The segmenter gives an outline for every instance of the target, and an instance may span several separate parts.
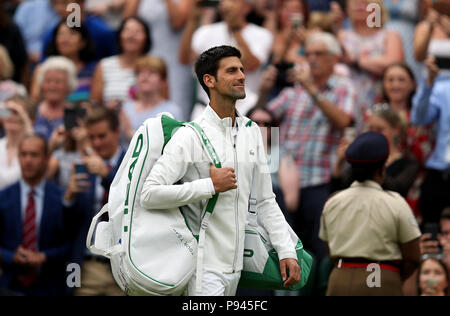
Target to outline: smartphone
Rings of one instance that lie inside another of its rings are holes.
[[[65,108],[67,109],[64,109],[64,126],[66,131],[69,131],[78,125],[77,124],[76,109],[69,108]]]
[[[275,84],[275,86],[277,90],[281,90],[286,87],[292,87],[293,83],[288,81],[288,72],[296,66],[292,63],[284,62],[284,61],[275,65],[275,68],[276,66],[278,72],[277,77]]]
[[[221,0],[202,0],[204,1],[200,1],[198,5],[201,7],[212,7],[214,8],[218,6],[220,1]]]
[[[436,65],[437,65],[439,69],[450,69],[450,57],[437,57],[439,56],[435,57],[436,61]]]
[[[438,241],[439,225],[440,224],[434,223],[425,223],[424,226],[424,233],[432,234],[430,240],[434,241]]]
[[[0,118],[10,118],[12,115],[12,111],[8,108],[4,106],[0,105]]]
[[[66,131],[69,131],[78,126],[78,119],[83,119],[86,115],[86,109],[81,107],[77,105],[77,106],[70,108],[65,108],[64,111],[64,126]]]
[[[78,174],[88,174],[88,171],[86,165],[82,163],[76,163],[75,166],[75,173]]]

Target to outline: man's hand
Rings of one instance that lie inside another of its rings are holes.
[[[217,168],[211,164],[210,169],[210,176],[213,182],[215,191],[217,193],[225,192],[237,188],[235,172],[233,168]]]
[[[22,246],[19,246],[14,255],[13,259],[14,263],[24,266],[36,268],[40,267],[46,260],[46,257],[44,253],[36,252],[25,248],[21,245]]]
[[[15,252],[13,256],[13,261],[14,263],[22,266],[26,266],[27,264],[27,258],[25,254],[23,253],[23,249],[25,249],[21,246],[19,246],[17,250]]]
[[[34,268],[39,268],[46,261],[46,257],[44,253],[40,252],[36,252],[28,249],[22,248],[21,247],[20,251],[23,256],[25,256],[27,262],[27,266]]]
[[[301,280],[301,271],[299,266],[297,262],[297,260],[291,258],[287,258],[280,261],[280,264],[281,276],[284,283],[283,284],[284,287],[287,288],[296,284]],[[289,274],[289,278],[287,278],[288,272]]]
[[[101,178],[105,178],[108,175],[109,171],[107,165],[106,165],[101,157],[97,155],[92,155],[84,158],[83,161],[87,168],[90,173],[95,174],[101,177]]]
[[[432,235],[428,233],[421,235],[419,243],[421,255],[428,254],[434,254],[439,252],[439,242],[434,240],[429,240],[432,236]]]
[[[304,89],[311,95],[312,95],[318,92],[318,89],[316,85],[312,79],[311,73],[308,67],[306,66],[297,66],[288,71],[288,81],[301,84]]]

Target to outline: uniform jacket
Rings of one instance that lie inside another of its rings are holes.
[[[257,206],[259,219],[269,233],[270,239],[278,253],[280,260],[286,258],[296,258],[295,246],[289,235],[287,223],[275,199],[261,133],[258,126],[247,118],[237,114],[237,136],[232,136],[232,118],[221,119],[209,105],[197,121],[208,137],[216,152],[223,167],[234,168],[239,188],[220,193],[206,233],[205,267],[227,273],[242,271],[245,233],[249,199],[253,180],[257,186]],[[214,193],[214,187],[209,173],[210,161],[199,138],[191,128],[181,127],[172,137],[144,183],[141,198],[142,206],[149,209],[165,209],[180,206],[193,232],[198,232],[201,218],[207,203]]]

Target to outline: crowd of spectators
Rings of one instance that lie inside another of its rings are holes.
[[[449,286],[450,246],[450,3],[446,0],[140,0],[5,0],[0,3],[0,293],[8,295],[121,295],[114,281],[107,260],[88,251],[85,246],[88,224],[107,201],[109,188],[134,133],[145,120],[162,112],[170,112],[177,120],[194,120],[208,104],[208,97],[193,74],[193,63],[202,52],[214,46],[231,45],[240,48],[246,77],[246,99],[237,101],[237,111],[248,116],[264,130],[269,165],[278,165],[271,169],[274,191],[288,221],[314,257],[318,272],[329,260],[329,250],[319,236],[322,212],[327,200],[334,194],[351,186],[354,181],[345,153],[356,137],[366,131],[379,132],[386,136],[389,147],[383,189],[396,192],[405,199],[421,228],[420,251],[423,259],[413,276],[404,281],[403,293],[407,295],[447,295]],[[82,268],[81,288],[66,287],[67,263],[78,263]],[[311,278],[307,294],[320,294],[319,276]],[[69,22],[74,11],[72,2],[80,7],[79,26]],[[274,128],[279,128],[279,139],[274,142]]]

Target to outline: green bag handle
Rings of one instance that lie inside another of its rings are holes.
[[[209,139],[204,131],[198,124],[194,122],[187,123],[187,125],[189,125],[193,127],[199,135],[210,158],[216,168],[222,168],[221,163],[217,154]],[[216,203],[220,194],[217,193],[209,200],[205,210],[205,214],[207,212],[212,214],[214,210]]]

